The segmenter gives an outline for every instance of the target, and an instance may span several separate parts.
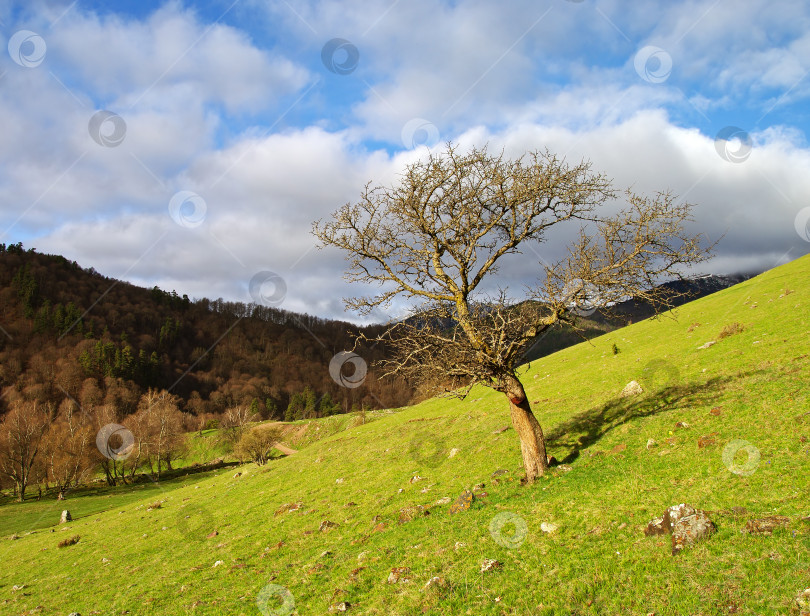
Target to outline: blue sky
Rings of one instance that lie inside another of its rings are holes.
[[[0,239],[63,254],[108,275],[189,294],[249,301],[249,281],[260,271],[274,271],[287,282],[283,308],[345,319],[340,297],[355,293],[342,282],[342,255],[316,249],[309,224],[356,197],[365,182],[391,183],[406,164],[450,139],[466,147],[487,143],[512,155],[547,147],[574,160],[588,158],[620,186],[650,192],[667,188],[696,204],[694,228],[719,243],[709,270],[719,272],[763,269],[808,252],[810,208],[810,104],[810,6],[801,1],[717,0],[622,2],[616,0],[406,1],[322,2],[312,0],[179,2],[34,0],[0,6],[0,131]],[[510,262],[500,281],[516,291],[538,274],[538,260],[561,257],[567,236],[562,233]]]

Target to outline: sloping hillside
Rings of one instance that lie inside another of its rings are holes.
[[[149,388],[167,389],[182,398],[182,410],[194,415],[219,414],[236,405],[251,406],[265,418],[283,418],[293,396],[312,389],[319,408],[308,409],[309,416],[359,408],[407,404],[414,393],[399,380],[378,381],[376,371],[371,369],[362,385],[353,389],[342,388],[329,376],[329,362],[337,352],[352,348],[358,328],[348,323],[285,311],[278,300],[270,302],[260,297],[245,297],[252,303],[190,298],[156,288],[148,289],[102,275],[61,257],[24,249],[18,244],[0,247],[0,416],[17,400],[30,400],[56,408],[68,396],[88,409],[103,401],[115,404],[124,417],[134,412],[139,397]],[[385,347],[363,349],[364,358],[370,363],[382,357]],[[371,336],[378,329],[366,329]]]
[[[810,353],[810,256],[679,308],[676,318],[642,322],[533,362],[523,375],[554,456],[565,463],[531,486],[521,486],[519,447],[501,394],[477,388],[465,401],[435,399],[312,443],[293,456],[259,467],[249,465],[178,484],[154,485],[140,502],[111,492],[108,511],[87,513],[80,498],[40,510],[56,524],[61,509],[68,507],[76,520],[53,531],[17,529],[18,538],[0,543],[0,607],[7,614],[291,614],[325,614],[347,602],[354,614],[799,614],[797,594],[810,585]],[[646,537],[646,522],[679,502],[707,510],[718,527],[717,534],[674,557],[667,537]],[[768,535],[744,533],[748,521],[772,515],[786,516],[785,526]],[[471,509],[450,515],[450,504],[435,504],[482,483]],[[619,394],[631,379],[641,383],[643,394],[622,398]],[[729,456],[738,440],[746,441],[751,455]],[[59,549],[59,541],[79,536],[76,544]],[[501,563],[482,573],[485,558]],[[506,470],[493,482],[492,472]]]

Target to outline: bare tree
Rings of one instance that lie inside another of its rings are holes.
[[[375,340],[386,340],[393,358],[383,363],[387,374],[400,374],[418,381],[449,381],[456,395],[465,396],[476,382],[505,393],[510,405],[512,423],[520,439],[523,462],[528,482],[543,474],[548,464],[543,431],[530,406],[517,372],[528,346],[556,323],[575,324],[582,310],[606,309],[618,300],[634,297],[650,301],[660,311],[674,299],[655,288],[660,282],[681,275],[680,267],[707,259],[709,251],[683,229],[693,207],[665,191],[652,197],[617,191],[607,177],[593,172],[588,161],[573,165],[547,152],[531,152],[515,160],[489,154],[486,147],[464,153],[450,143],[445,150],[409,165],[396,185],[389,187],[366,185],[358,203],[343,205],[330,221],[313,223],[313,232],[324,246],[335,246],[346,252],[350,264],[345,278],[351,282],[376,283],[381,287],[376,295],[346,299],[347,307],[366,314],[399,296],[415,303],[413,316],[391,326]],[[578,225],[580,237],[569,245],[567,256],[552,264],[543,261],[536,286],[520,301],[513,301],[495,285],[497,270],[505,256],[517,253],[524,243],[541,242],[567,225]]]
[[[250,407],[246,405],[237,405],[229,408],[225,411],[222,423],[225,439],[234,445],[238,442],[247,428],[248,424],[258,419],[255,413],[251,412]]]
[[[50,411],[37,402],[20,402],[13,405],[0,426],[0,471],[13,482],[18,501],[23,502],[26,490],[35,475],[32,471],[41,456],[42,440],[50,425]]]
[[[68,489],[77,486],[86,479],[92,469],[91,452],[94,444],[92,428],[76,403],[71,400],[65,400],[61,406],[57,419],[51,426],[44,440],[43,452],[48,479],[54,483],[58,491],[58,499],[63,500]]]
[[[131,443],[124,443],[123,434],[117,430],[109,432],[104,429],[113,424],[119,424],[120,414],[113,404],[100,404],[90,408],[82,402],[82,408],[86,411],[91,411],[95,422],[94,431],[96,438],[96,447],[91,449],[91,453],[104,472],[108,486],[116,486],[119,481],[126,484],[127,470],[134,477],[136,469],[140,466],[145,450],[143,437],[144,431],[139,429],[132,431],[133,437]],[[127,426],[135,426],[137,416],[127,418]],[[99,444],[99,438],[103,439],[107,437],[107,441]]]
[[[139,454],[135,459],[140,461],[141,452],[144,460],[149,465],[151,473],[160,479],[161,465],[165,464],[167,469],[171,471],[171,462],[180,455],[185,438],[182,427],[182,414],[178,407],[180,398],[163,390],[148,389],[140,398],[138,410],[132,418],[136,448]],[[138,467],[132,466],[133,477]]]

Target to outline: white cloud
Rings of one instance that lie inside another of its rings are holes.
[[[728,110],[739,113],[779,103],[778,110],[806,96],[806,83],[797,80],[808,67],[808,9],[803,2],[783,0],[775,11],[763,0],[734,4],[695,0],[685,3],[651,2],[627,11],[624,2],[482,3],[484,2],[274,2],[257,29],[212,23],[172,2],[143,19],[87,13],[78,5],[52,26],[67,5],[31,13],[30,27],[40,29],[49,46],[46,61],[36,69],[24,69],[1,56],[0,107],[4,137],[0,144],[0,232],[21,217],[3,242],[23,233],[39,249],[60,253],[109,275],[190,294],[248,301],[247,283],[258,270],[276,270],[289,284],[283,308],[345,318],[336,298],[361,292],[342,282],[343,256],[333,250],[314,250],[310,222],[357,198],[367,180],[389,185],[406,164],[425,153],[424,148],[386,151],[381,147],[399,142],[404,124],[417,117],[434,123],[439,139],[506,149],[511,156],[545,146],[575,162],[584,156],[621,185],[647,193],[668,188],[697,204],[695,228],[720,241],[712,272],[772,266],[783,254],[798,256],[810,248],[795,232],[793,221],[810,193],[810,155],[803,124],[762,124],[751,134],[755,147],[746,161],[736,164],[722,159],[714,148],[715,125],[735,123]],[[537,274],[539,258],[559,258],[568,235],[555,234],[545,246],[508,260],[499,283],[517,292]],[[662,84],[648,84],[635,73],[633,54],[644,45],[659,45],[673,57],[673,74]],[[319,65],[321,45],[340,35],[360,49],[360,64],[352,75],[335,76]],[[126,123],[126,135],[120,146],[105,149],[90,138],[87,121],[100,106],[115,111]],[[180,190],[193,191],[206,201],[206,219],[194,229],[180,227],[169,217],[168,201]],[[273,33],[258,39],[260,28]]]

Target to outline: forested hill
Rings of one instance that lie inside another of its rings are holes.
[[[384,350],[378,347],[358,351],[370,368],[363,384],[355,388],[340,387],[330,375],[328,365],[337,352],[351,349],[357,328],[348,323],[293,313],[277,308],[219,300],[194,300],[157,288],[147,289],[106,277],[59,256],[41,254],[17,244],[0,246],[0,414],[16,401],[36,401],[57,406],[69,396],[83,405],[113,404],[123,416],[135,411],[139,399],[149,388],[166,389],[181,398],[183,409],[198,416],[223,412],[235,406],[246,405],[266,418],[302,417],[345,412],[353,408],[402,406],[411,400],[413,391],[402,382],[377,380],[372,364]]]

